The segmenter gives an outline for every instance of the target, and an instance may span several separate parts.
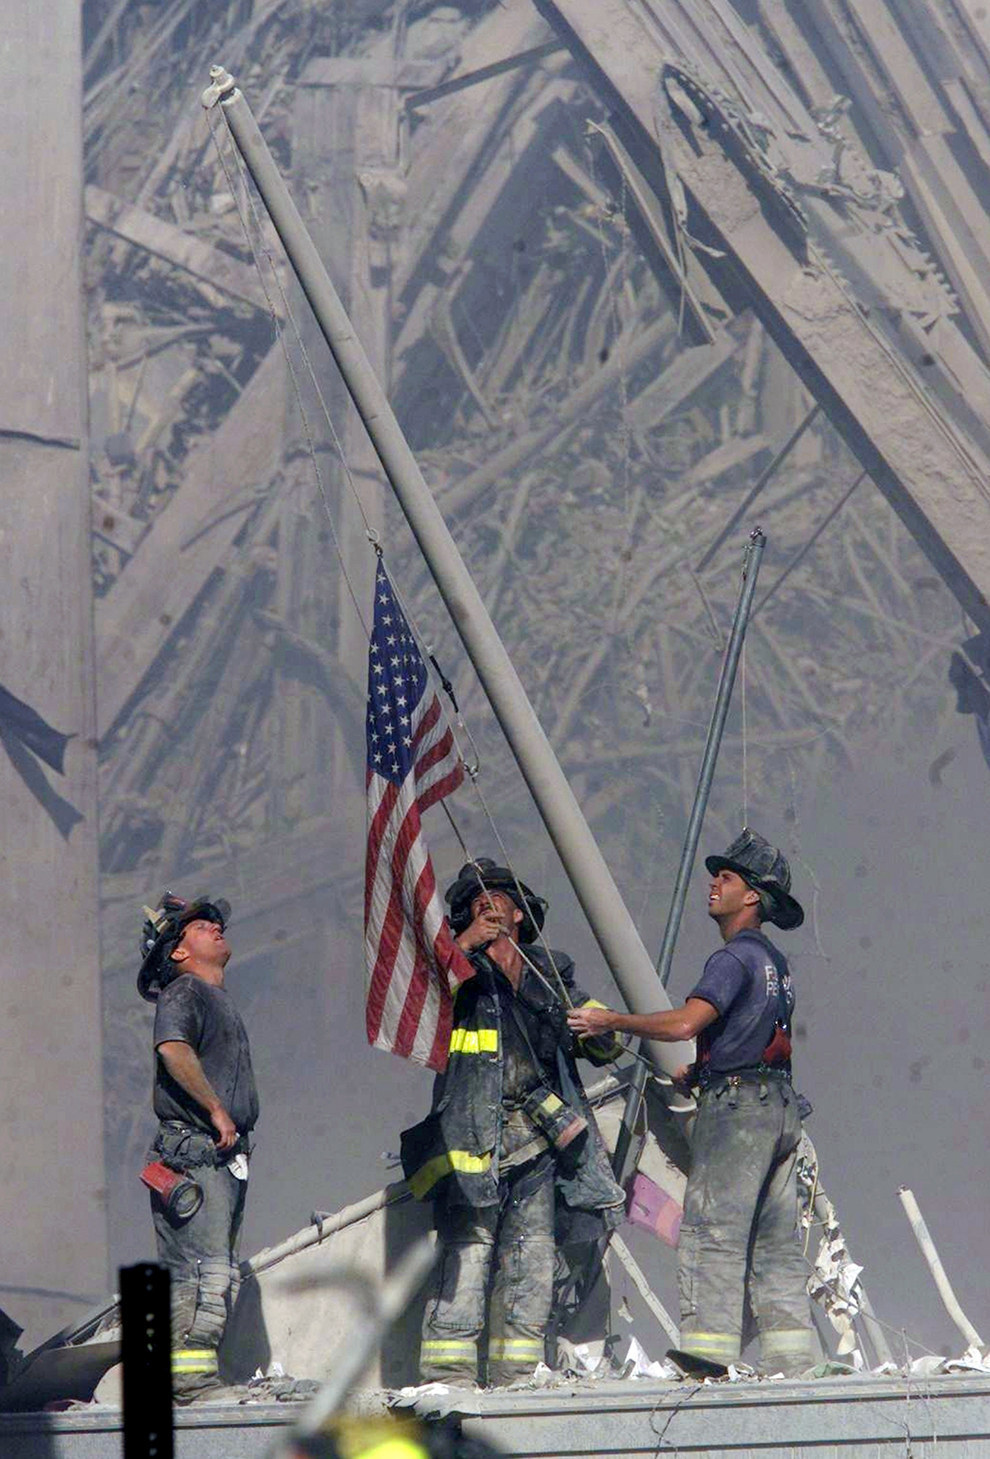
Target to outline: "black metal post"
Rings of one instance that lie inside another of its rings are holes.
[[[751,532],[744,556],[741,590],[720,675],[701,768],[663,939],[657,963],[657,972],[664,989],[669,981],[673,953],[679,931],[690,877],[692,873],[703,821],[707,806],[739,661],[747,627],[766,539],[761,529],[757,527]]]
[[[767,539],[758,526],[751,533],[745,552],[740,593],[721,670],[700,773],[657,965],[658,976],[663,987],[667,987],[675,947],[708,801],[740,656],[750,615],[760,564]],[[618,1180],[623,1181],[633,1131],[646,1083],[647,1068],[638,1062],[632,1075],[613,1159],[613,1169]]]
[[[120,1269],[120,1303],[122,1330],[123,1402],[123,1459],[173,1459],[173,1415],[172,1411],[170,1281],[168,1269],[156,1263],[142,1263]]]

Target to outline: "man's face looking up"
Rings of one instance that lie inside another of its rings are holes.
[[[512,927],[523,920],[523,915],[512,899],[506,894],[500,891],[482,891],[471,900],[470,911],[472,920],[490,914],[493,908],[503,930],[511,931]]]
[[[231,953],[220,924],[206,918],[195,918],[186,925],[179,942],[172,954],[173,961],[180,963],[190,961],[224,967],[230,958]]]

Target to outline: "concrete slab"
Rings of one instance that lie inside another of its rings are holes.
[[[805,1450],[819,1459],[869,1459],[908,1452],[918,1459],[985,1459],[990,1441],[990,1376],[961,1374],[913,1380],[875,1376],[825,1379],[810,1383],[787,1381],[712,1385],[629,1382],[467,1395],[461,1409],[465,1432],[483,1437],[509,1456],[565,1456],[569,1459],[611,1453],[652,1457],[662,1450],[717,1459],[787,1459]],[[0,1416],[0,1452],[22,1459],[120,1459],[121,1417],[118,1410],[93,1408],[66,1414]],[[250,1407],[211,1406],[177,1413],[175,1459],[261,1459],[299,1410],[279,1404]],[[376,1403],[376,1395],[366,1394],[360,1404],[366,1410]]]

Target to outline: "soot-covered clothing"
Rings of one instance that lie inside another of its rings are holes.
[[[698,1064],[709,1077],[759,1067],[779,1020],[789,1029],[795,998],[786,958],[761,931],[751,929],[738,933],[708,959],[701,979],[689,996],[707,1001],[720,1015],[698,1037]]]
[[[238,1245],[248,1182],[235,1176],[229,1162],[218,1160],[213,1139],[204,1133],[184,1131],[162,1123],[148,1159],[162,1160],[172,1169],[183,1172],[199,1186],[203,1199],[200,1208],[187,1220],[170,1213],[156,1191],[149,1193],[159,1261],[169,1269],[171,1283],[173,1396],[181,1403],[220,1386],[217,1352],[240,1287]]]
[[[493,987],[499,1002],[502,1043],[502,1120],[500,1144],[500,1164],[503,1171],[532,1153],[531,1146],[536,1131],[523,1105],[534,1089],[541,1085],[562,1096],[556,1053],[562,1038],[572,1042],[565,1025],[562,1005],[548,998],[545,990],[527,968],[516,993],[500,970],[493,964]]]
[[[246,1029],[228,992],[188,973],[177,976],[158,996],[154,1026],[154,1044],[156,1051],[163,1042],[178,1041],[188,1044],[198,1056],[205,1075],[241,1135],[250,1132],[258,1120],[259,1106]],[[214,1129],[204,1108],[171,1077],[160,1055],[155,1055],[154,1112],[160,1120],[178,1121],[212,1135]]]
[[[775,1054],[790,1041],[775,1038],[775,1025],[788,1032],[795,1001],[785,956],[758,930],[738,933],[708,960],[701,979],[691,994],[712,1004],[720,1016],[698,1036],[701,1092],[691,1138],[692,1157],[678,1247],[678,1271],[681,1302],[681,1349],[724,1365],[738,1361],[742,1348],[743,1314],[747,1295],[759,1329],[762,1359],[767,1371],[797,1375],[813,1362],[813,1336],[806,1286],[806,1269],[798,1237],[797,1154],[801,1133],[800,1100],[786,1078],[771,1077],[770,1069],[789,1076],[789,1059]]]
[[[565,953],[553,952],[553,965],[542,947],[528,947],[527,956],[541,969],[541,978],[525,967],[516,994],[502,972],[483,951],[470,954],[476,975],[461,985],[456,996],[447,1070],[435,1080],[432,1110],[425,1120],[402,1134],[402,1165],[415,1197],[482,1207],[499,1205],[502,1162],[508,1169],[520,1147],[548,1148],[520,1107],[526,1095],[541,1084],[588,1121],[588,1133],[557,1172],[558,1194],[572,1210],[601,1211],[613,1226],[621,1218],[624,1196],[613,1180],[607,1155],[576,1071],[575,1053],[601,1064],[611,1060],[620,1047],[610,1035],[576,1040],[567,1027],[565,1005],[552,989],[558,976],[576,1007],[591,1000],[575,985],[573,963]]]
[[[470,955],[476,975],[461,985],[456,996],[447,1070],[437,1078],[431,1115],[402,1136],[403,1168],[415,1196],[434,1199],[440,1255],[422,1326],[421,1375],[424,1381],[503,1383],[529,1375],[544,1357],[557,1265],[555,1234],[587,1228],[593,1235],[577,1238],[589,1244],[622,1220],[624,1201],[574,1065],[577,1052],[600,1064],[615,1056],[617,1045],[610,1035],[577,1040],[567,1027],[565,1002],[556,979],[565,984],[567,1001],[576,1005],[591,1001],[575,985],[572,961],[565,954],[529,947],[526,953],[543,976],[524,966],[516,991],[498,966],[481,950]],[[557,1157],[529,1114],[533,1100],[586,1120],[587,1128]]]

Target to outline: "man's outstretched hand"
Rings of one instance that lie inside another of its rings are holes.
[[[569,1010],[567,1017],[568,1027],[579,1036],[592,1036],[613,1031],[616,1027],[614,1010],[586,1005]]]

